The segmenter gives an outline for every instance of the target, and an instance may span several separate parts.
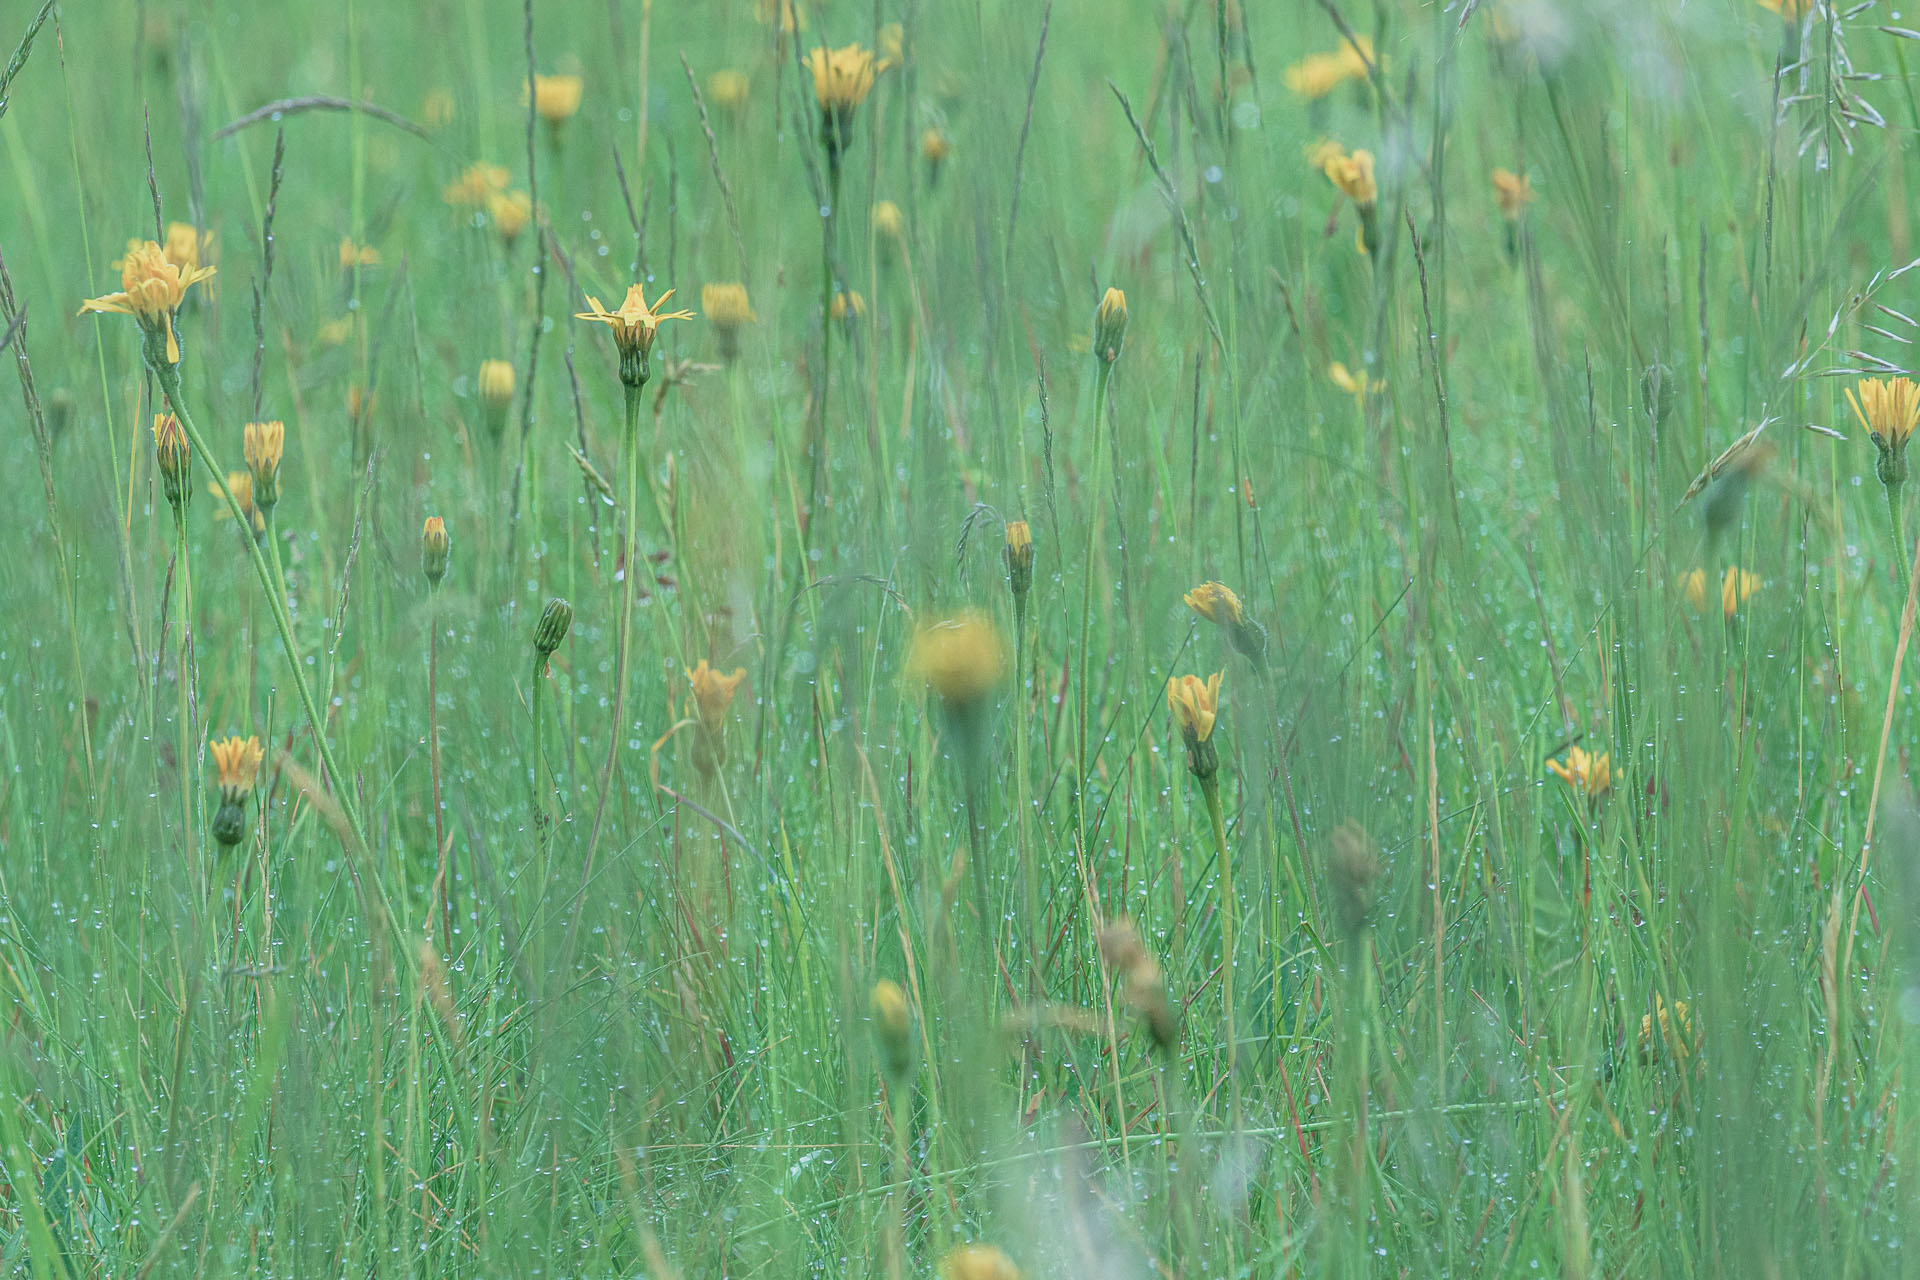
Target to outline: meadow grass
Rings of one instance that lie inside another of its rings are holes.
[[[12,511],[0,574],[0,1268],[17,1275],[845,1276],[1908,1275],[1920,1153],[1900,1088],[1920,1057],[1920,855],[1903,392],[1920,304],[1904,165],[1920,126],[1903,18],[1883,5],[1175,0],[804,3],[790,32],[769,4],[8,2],[0,18],[0,298],[0,472]],[[216,266],[167,319],[75,313],[121,283],[120,256],[178,222],[174,256]],[[194,441],[178,521],[152,426],[171,402]],[[279,473],[247,475],[247,422],[285,422]],[[825,124],[811,60],[855,43],[887,65],[829,62]],[[656,311],[593,323],[636,284]],[[280,491],[252,534],[241,489]]]

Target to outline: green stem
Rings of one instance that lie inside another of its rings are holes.
[[[1904,484],[1885,485],[1890,528],[1893,538],[1903,592],[1910,575],[1910,553],[1904,533],[1904,513],[1901,498]]]
[[[614,691],[613,715],[607,757],[603,767],[600,790],[582,876],[583,893],[569,933],[578,926],[580,906],[584,904],[584,887],[592,873],[597,846],[615,775],[619,746],[624,734],[624,715],[635,583],[638,574],[637,535],[639,483],[638,448],[638,424],[644,386],[625,384],[625,421],[622,446],[624,478],[625,529],[622,553],[623,572]]]
[[[177,366],[149,358],[148,364],[200,460],[208,468],[221,495],[238,524],[263,591],[266,596],[284,647],[291,676],[313,731],[315,742],[339,805],[361,850],[370,849],[345,775],[340,769],[326,737],[325,726],[300,665],[300,652],[295,641],[284,597],[278,590],[273,571],[251,531],[251,521],[226,482],[224,470],[206,444],[182,396]]]
[[[200,864],[200,849],[195,837],[194,802],[198,789],[192,782],[198,757],[191,741],[190,709],[191,655],[190,628],[191,623],[190,576],[184,507],[177,505],[174,509],[176,534],[176,561],[179,580],[176,591],[180,630],[178,667],[177,752],[181,791],[183,834],[187,859],[199,875],[203,894],[210,891],[210,882]]]
[[[430,585],[429,698],[428,712],[430,760],[436,846],[436,868],[439,890],[442,934],[441,944],[450,954],[452,950],[451,931],[452,895],[449,847],[445,838],[441,783],[440,753],[437,720],[438,585]]]
[[[1083,568],[1083,595],[1080,621],[1078,655],[1080,666],[1077,746],[1080,778],[1079,817],[1084,817],[1085,808],[1084,793],[1092,772],[1089,750],[1088,712],[1091,695],[1091,674],[1089,654],[1089,636],[1094,568],[1094,544],[1099,521],[1098,487],[1096,483],[1087,506],[1087,522]],[[1106,418],[1104,408],[1111,366],[1101,359],[1096,374],[1094,439],[1091,464],[1096,470],[1103,455],[1102,445]]]
[[[1239,1079],[1234,1063],[1237,1056],[1236,1005],[1234,978],[1237,913],[1237,901],[1233,878],[1233,862],[1228,849],[1217,776],[1200,780],[1208,810],[1219,870],[1222,949],[1222,992],[1227,1052],[1226,1070],[1229,1087],[1232,1133],[1240,1132],[1243,1120]]]

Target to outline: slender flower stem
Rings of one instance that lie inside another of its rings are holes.
[[[602,772],[600,792],[582,876],[583,887],[592,873],[597,845],[613,783],[620,742],[625,731],[624,716],[635,585],[638,572],[637,530],[639,477],[637,433],[644,383],[625,386],[625,422],[622,447],[625,489],[622,495],[626,520],[621,560],[623,571],[612,720],[607,757]]]
[[[1234,888],[1233,865],[1226,839],[1223,810],[1217,777],[1201,778],[1201,787],[1207,804],[1220,878],[1222,953],[1222,989],[1232,1130],[1237,1133],[1241,1127],[1242,1117],[1240,1084],[1234,1066],[1237,1055],[1235,977],[1235,952],[1237,925],[1237,899]]]
[[[337,763],[326,736],[325,727],[300,663],[300,656],[283,596],[277,589],[275,575],[256,539],[251,537],[250,520],[225,480],[225,473],[203,439],[181,393],[177,366],[149,357],[148,364],[198,456],[213,476],[214,482],[241,529],[247,531],[244,541],[276,623],[296,690],[311,725],[316,745],[341,809],[362,851],[370,848],[346,778]]]
[[[1904,535],[1903,484],[1885,485],[1890,528],[1900,569],[1900,581],[1905,582],[1909,577],[1910,563],[1908,545]]]
[[[178,667],[177,752],[181,789],[183,836],[187,858],[201,878],[203,892],[210,888],[204,870],[200,865],[200,849],[195,837],[194,802],[199,788],[191,784],[198,753],[193,749],[190,720],[191,686],[191,585],[184,507],[175,507],[177,585],[176,594],[180,630]]]
[[[1096,483],[1087,506],[1087,522],[1083,571],[1083,595],[1080,621],[1078,655],[1080,666],[1078,677],[1080,687],[1077,743],[1080,780],[1080,816],[1084,817],[1085,805],[1084,793],[1092,772],[1089,746],[1088,711],[1092,691],[1089,653],[1089,634],[1094,573],[1094,543],[1099,521],[1098,487]],[[1101,458],[1106,416],[1104,409],[1111,366],[1102,359],[1097,368],[1095,399],[1095,426],[1091,465],[1097,470]]]
[[[436,847],[436,878],[441,917],[441,945],[451,951],[450,923],[453,897],[449,862],[450,850],[445,836],[441,784],[441,768],[437,718],[437,646],[439,625],[438,586],[429,586],[430,635],[429,640],[429,699],[428,716],[430,761]]]

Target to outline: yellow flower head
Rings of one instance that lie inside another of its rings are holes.
[[[1191,746],[1208,741],[1212,735],[1219,710],[1219,692],[1224,674],[1221,670],[1203,681],[1193,674],[1169,679],[1167,692],[1169,705],[1184,740]]]
[[[1231,589],[1216,581],[1208,581],[1189,591],[1184,598],[1186,604],[1202,617],[1221,626],[1235,626],[1244,622],[1244,611],[1241,601]]]
[[[226,476],[227,487],[232,493],[243,515],[256,533],[263,531],[265,527],[264,519],[255,503],[252,477],[248,471],[229,471]],[[209,482],[208,491],[221,505],[216,508],[215,519],[231,518],[231,512],[224,504],[226,499],[217,482]]]
[[[1786,22],[1797,24],[1805,14],[1814,7],[1814,0],[1756,0],[1760,6],[1777,14]]]
[[[379,250],[369,245],[358,245],[349,237],[343,237],[340,242],[338,252],[339,267],[343,272],[359,267],[370,267],[379,265],[382,259]]]
[[[718,328],[735,328],[758,321],[751,306],[745,285],[735,282],[703,284],[701,295],[703,310],[707,318]]]
[[[581,104],[583,89],[582,77],[575,75],[536,75],[533,80],[533,103],[536,113],[550,125],[558,126],[576,114]]]
[[[745,74],[735,69],[728,68],[714,72],[707,82],[707,96],[720,108],[731,113],[739,111],[745,104],[749,94],[750,82]]]
[[[883,978],[873,985],[870,995],[869,1007],[876,1039],[882,1052],[883,1065],[889,1077],[896,1081],[903,1080],[911,1071],[913,1064],[911,1013],[906,994],[898,984]]]
[[[701,659],[689,675],[693,698],[693,709],[701,725],[710,733],[717,736],[724,731],[727,713],[738,687],[746,676],[745,668],[737,668],[730,674],[723,674],[709,666],[707,660]]]
[[[1534,202],[1535,194],[1531,187],[1530,178],[1524,175],[1517,175],[1503,168],[1496,168],[1491,171],[1490,178],[1497,204],[1503,217],[1509,221],[1515,221],[1521,216],[1526,206]]]
[[[939,1265],[939,1280],[1021,1280],[1022,1274],[1006,1253],[996,1247],[978,1244],[969,1244],[955,1249],[946,1254]]]
[[[875,233],[890,239],[900,239],[904,230],[904,218],[899,206],[891,200],[882,200],[874,203],[872,216]]]
[[[151,338],[164,335],[167,362],[176,365],[180,357],[172,316],[184,300],[188,287],[215,274],[213,266],[185,268],[169,259],[159,244],[149,240],[130,250],[121,263],[122,291],[85,301],[80,312],[132,314]]]
[[[253,790],[264,752],[257,736],[250,736],[244,740],[235,735],[223,740],[211,740],[209,746],[216,768],[217,782],[224,803],[236,803]]]
[[[1031,588],[1033,574],[1034,548],[1029,524],[1022,520],[1008,522],[1005,527],[1005,544],[1004,553],[1009,576],[1009,584],[1018,604]]]
[[[1342,390],[1351,395],[1363,405],[1369,396],[1378,394],[1385,390],[1386,383],[1384,379],[1371,379],[1363,369],[1356,373],[1349,370],[1343,363],[1335,361],[1329,364],[1327,372],[1331,381]]]
[[[1902,454],[1920,418],[1920,387],[1907,377],[1898,377],[1885,381],[1875,378],[1863,378],[1856,388],[1846,388],[1846,395],[1858,418],[1882,453]]]
[[[857,291],[837,291],[832,298],[831,313],[834,319],[848,322],[865,316],[867,309],[866,299]]]
[[[937,166],[946,160],[951,150],[950,140],[942,130],[936,127],[930,127],[923,131],[921,139],[921,153],[924,160],[931,166]]]
[[[1290,91],[1309,101],[1321,99],[1346,81],[1366,77],[1367,65],[1373,58],[1373,47],[1370,37],[1356,36],[1353,43],[1343,43],[1338,52],[1313,54],[1286,68],[1283,74],[1284,82]]]
[[[694,318],[691,311],[662,312],[658,309],[673,295],[673,289],[666,290],[650,304],[645,299],[643,286],[637,283],[631,286],[619,307],[609,312],[593,295],[585,295],[591,311],[577,314],[575,318],[603,323],[610,325],[621,360],[621,375],[623,382],[630,386],[643,385],[649,375],[648,360],[657,335],[657,327],[666,320]]]
[[[249,422],[244,426],[243,453],[251,475],[250,494],[256,506],[269,510],[277,504],[277,475],[283,454],[285,431],[283,421]]]
[[[1362,149],[1349,154],[1338,150],[1326,155],[1323,161],[1323,172],[1334,186],[1360,206],[1370,206],[1376,203],[1378,194],[1374,171],[1374,158],[1370,151]]]
[[[1565,763],[1551,759],[1546,762],[1549,769],[1576,791],[1596,800],[1609,789],[1611,780],[1610,753],[1592,755],[1577,745],[1569,748]]]
[[[804,62],[812,73],[817,101],[822,111],[842,115],[849,113],[862,104],[873,88],[876,77],[892,64],[886,59],[877,60],[871,51],[855,43],[833,50],[821,45],[810,51]]]
[[[497,165],[475,164],[469,166],[456,181],[443,188],[443,200],[450,205],[477,209],[485,206],[491,197],[505,190],[510,176],[507,169]]]
[[[1638,1052],[1641,1063],[1651,1063],[1658,1060],[1664,1050],[1671,1049],[1677,1061],[1684,1062],[1699,1049],[1699,1039],[1686,1001],[1675,1000],[1670,1007],[1661,995],[1655,994],[1655,1014],[1642,1016],[1638,1038]],[[1657,1036],[1654,1029],[1656,1020],[1658,1025]]]
[[[1761,588],[1762,580],[1758,575],[1744,569],[1731,566],[1723,577],[1721,595],[1723,616],[1730,619],[1735,616],[1740,605]],[[1706,609],[1706,575],[1704,569],[1694,569],[1682,575],[1680,582],[1688,604],[1698,612]]]
[[[488,214],[498,232],[510,245],[524,231],[533,216],[530,194],[522,190],[515,190],[510,192],[490,194],[486,203]]]
[[[791,34],[805,22],[794,0],[756,0],[756,14],[760,21],[771,24],[777,20],[782,34]]]
[[[163,255],[185,273],[189,274],[199,269],[205,252],[211,249],[212,240],[211,233],[203,233],[190,224],[176,222],[168,224],[163,250]]]
[[[908,668],[949,705],[968,705],[980,700],[1000,682],[1006,666],[1005,648],[995,628],[985,615],[970,609],[919,628],[913,641]]]
[[[478,389],[483,402],[488,408],[495,409],[503,408],[509,404],[514,393],[516,380],[514,368],[510,362],[497,359],[487,359],[482,362],[478,375]]]

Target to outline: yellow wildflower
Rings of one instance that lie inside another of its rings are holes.
[[[1021,1280],[1022,1273],[1004,1251],[990,1245],[968,1244],[949,1251],[939,1264],[939,1280]]]
[[[1698,1050],[1699,1044],[1688,1002],[1676,999],[1670,1007],[1661,995],[1655,993],[1655,1014],[1643,1015],[1638,1033],[1638,1052],[1641,1063],[1651,1063],[1661,1058],[1663,1050],[1671,1049],[1677,1061],[1684,1062]],[[1656,1020],[1658,1025],[1657,1036],[1654,1029]]]
[[[727,68],[715,72],[708,80],[707,93],[710,100],[721,109],[730,112],[738,112],[744,105],[749,94],[750,84],[747,76],[738,70]]]
[[[576,318],[610,325],[621,360],[621,376],[624,383],[635,388],[644,384],[650,372],[648,363],[659,325],[667,320],[695,318],[691,311],[662,312],[658,310],[673,295],[673,289],[666,290],[650,304],[645,299],[643,285],[636,283],[631,286],[619,307],[609,312],[593,295],[585,295],[591,311],[576,314]]]
[[[510,176],[506,168],[497,165],[475,164],[469,166],[456,181],[443,188],[443,199],[448,204],[476,209],[484,207],[491,197],[505,190]]]
[[[1386,384],[1385,379],[1372,379],[1363,369],[1357,372],[1350,371],[1343,363],[1335,361],[1329,364],[1327,372],[1330,379],[1338,388],[1353,396],[1363,408],[1367,399],[1384,391]]]
[[[1189,746],[1206,742],[1211,738],[1218,715],[1220,688],[1225,672],[1214,673],[1204,681],[1194,675],[1169,678],[1167,694],[1169,705],[1182,736]]]
[[[1282,78],[1290,91],[1309,101],[1318,100],[1349,80],[1363,78],[1367,75],[1367,64],[1373,60],[1373,47],[1370,37],[1356,36],[1353,42],[1344,42],[1338,51],[1310,55],[1286,68]]]
[[[122,291],[85,301],[80,312],[132,314],[150,340],[164,339],[167,364],[177,364],[180,356],[173,318],[190,286],[215,274],[213,266],[185,268],[169,259],[160,245],[148,240],[129,252],[122,261]]]
[[[243,434],[243,453],[249,469],[251,496],[255,505],[268,513],[278,504],[277,475],[283,454],[285,430],[281,420],[245,423]]]
[[[238,803],[251,792],[256,782],[258,769],[264,757],[264,751],[257,736],[250,736],[244,740],[235,735],[223,740],[211,740],[209,746],[216,766],[217,782],[224,803]]]
[[[1509,221],[1516,221],[1522,214],[1526,206],[1534,202],[1535,194],[1532,190],[1529,177],[1516,174],[1503,168],[1496,168],[1491,171],[1490,178],[1497,204],[1503,217]]]
[[[558,127],[578,112],[583,94],[583,81],[580,75],[536,75],[533,79],[532,97],[535,112],[551,126]]]
[[[730,674],[721,674],[703,658],[688,675],[692,693],[692,709],[702,728],[716,737],[722,734],[726,725],[726,716],[736,692],[746,675],[744,667],[737,668]]]
[[[1108,287],[1097,309],[1092,350],[1105,364],[1112,365],[1117,359],[1123,346],[1129,317],[1126,297],[1123,291],[1115,287]]]
[[[914,637],[908,668],[949,705],[968,705],[980,699],[997,685],[1005,671],[1006,650],[994,626],[983,613],[973,610],[965,611],[921,627]]]
[[[874,230],[878,234],[889,239],[897,239],[902,236],[904,229],[904,218],[899,206],[891,200],[881,200],[874,204],[872,214]]]
[[[343,237],[339,243],[338,258],[340,270],[345,271],[358,267],[370,267],[379,265],[382,259],[380,251],[375,247],[368,245],[358,245],[349,237]]]
[[[1593,755],[1577,745],[1569,748],[1565,763],[1550,759],[1546,762],[1549,769],[1576,791],[1596,800],[1609,789],[1611,780],[1610,753]]]
[[[509,192],[492,194],[487,200],[488,214],[501,236],[510,244],[523,232],[532,217],[531,199],[526,191],[517,190]]]
[[[1883,484],[1891,488],[1903,484],[1907,473],[1905,450],[1920,418],[1920,387],[1906,376],[1884,381],[1876,378],[1863,378],[1856,388],[1846,388],[1847,399],[1879,451],[1877,474]]]

